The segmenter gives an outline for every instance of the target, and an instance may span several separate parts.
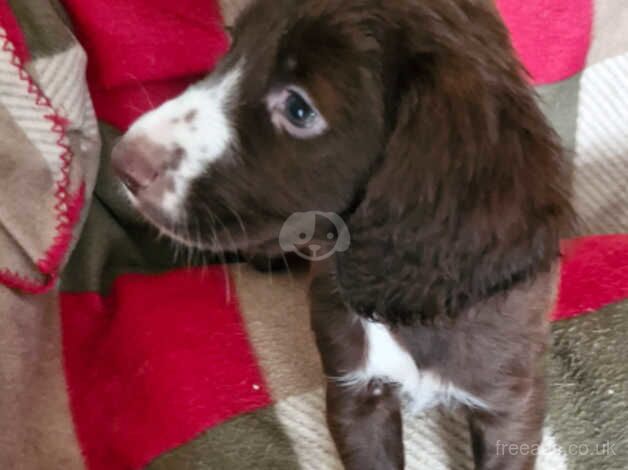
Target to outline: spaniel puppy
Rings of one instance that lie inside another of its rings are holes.
[[[570,170],[557,139],[537,105],[521,65],[515,57],[506,30],[490,0],[256,0],[248,7],[235,26],[233,48],[210,76],[136,122],[114,151],[113,163],[136,207],[164,232],[188,245],[214,250],[227,249],[278,253],[281,229],[289,219],[299,231],[297,214],[336,214],[346,226],[342,247],[312,266],[311,321],[327,378],[327,412],[329,426],[346,469],[403,469],[401,406],[418,411],[442,404],[464,407],[468,414],[477,469],[532,470],[536,452],[504,452],[503,444],[534,447],[540,443],[544,413],[543,356],[548,340],[547,314],[554,300],[561,229],[570,220],[569,189]],[[335,243],[323,229],[316,246]],[[302,227],[313,238],[317,231]]]

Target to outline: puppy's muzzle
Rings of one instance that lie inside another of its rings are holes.
[[[138,137],[125,137],[116,145],[112,153],[112,167],[128,190],[137,198],[148,202],[161,200],[165,192],[172,183],[172,172],[176,170],[184,156],[182,150],[176,149],[171,150],[143,136]]]

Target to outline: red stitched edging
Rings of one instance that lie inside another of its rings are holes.
[[[37,263],[38,267],[44,275],[44,282],[39,282],[36,280],[32,280],[20,274],[7,269],[0,270],[0,284],[3,284],[10,288],[19,290],[25,293],[32,294],[41,294],[47,292],[54,286],[59,274],[57,269],[59,265],[66,253],[72,240],[72,228],[80,217],[85,198],[85,186],[83,183],[78,192],[71,200],[69,206],[68,220],[69,222],[66,229],[58,229],[55,237],[55,241],[52,246],[47,252],[44,260],[58,260],[54,270],[49,273],[44,272],[40,265],[46,263],[43,260]],[[47,266],[54,266],[50,264]]]
[[[61,149],[61,178],[56,183],[55,197],[56,201],[54,208],[56,214],[57,224],[55,228],[56,232],[52,246],[48,249],[42,258],[35,263],[37,267],[45,277],[44,283],[33,280],[7,269],[0,270],[0,282],[11,288],[34,294],[43,293],[51,289],[59,275],[59,267],[71,243],[73,234],[73,228],[80,216],[85,201],[85,187],[84,182],[75,196],[71,197],[68,190],[70,183],[70,168],[74,156],[71,148],[65,143],[67,120],[55,111],[49,99],[32,79],[26,70],[23,63],[6,33],[0,31],[1,50],[12,53],[11,64],[16,67],[20,79],[27,83],[27,91],[34,96],[36,105],[49,108],[51,112],[43,116],[53,124],[50,130],[58,135],[57,144]]]
[[[48,275],[44,283],[40,283],[32,281],[18,273],[14,273],[8,270],[2,270],[0,273],[0,283],[12,289],[16,289],[28,294],[41,294],[50,290],[54,283],[55,279]]]
[[[37,266],[42,273],[52,275],[56,273],[67,251],[72,240],[74,226],[80,216],[85,197],[85,187],[83,182],[75,198],[71,198],[68,190],[70,183],[70,177],[69,173],[73,155],[71,148],[63,142],[65,135],[65,126],[57,115],[45,116],[54,122],[52,132],[59,132],[59,137],[57,144],[64,150],[60,157],[63,163],[61,169],[62,175],[61,180],[56,183],[57,187],[55,194],[57,202],[54,208],[57,213],[56,235],[52,245],[47,251],[42,259],[37,262]]]

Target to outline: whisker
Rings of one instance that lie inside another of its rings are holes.
[[[287,257],[285,253],[281,248],[280,250],[281,256],[285,266],[286,266],[286,270],[289,276],[292,283],[294,283],[295,279],[290,267]]]
[[[227,270],[227,262],[224,251],[224,248],[221,244],[216,229],[216,222],[220,222],[224,226],[207,204],[204,204],[205,212],[211,219],[210,225],[212,232],[213,243],[216,249],[212,250],[217,255],[221,265],[226,282],[225,287],[225,295],[228,302],[232,302],[231,295],[231,286],[229,274]]]
[[[244,239],[244,243],[247,247],[250,246],[250,242],[247,230],[241,217],[234,209],[227,205],[224,205],[227,209],[234,217],[238,223],[243,235]]]
[[[156,108],[155,104],[152,100],[148,91],[143,82],[137,78],[138,77],[131,73],[127,73],[128,76],[137,83],[140,89],[143,93],[145,97],[147,102],[151,108],[151,109],[155,109]],[[138,108],[138,111],[146,111],[144,110],[139,110]]]

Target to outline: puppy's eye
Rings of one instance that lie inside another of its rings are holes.
[[[287,133],[296,138],[303,139],[311,138],[319,135],[327,130],[327,122],[317,109],[312,99],[305,90],[295,86],[291,86],[272,92],[267,98],[268,109],[270,113],[272,121],[276,128]]]
[[[292,124],[300,128],[306,128],[313,124],[317,116],[316,112],[301,95],[294,91],[290,91],[285,104],[285,114]]]

